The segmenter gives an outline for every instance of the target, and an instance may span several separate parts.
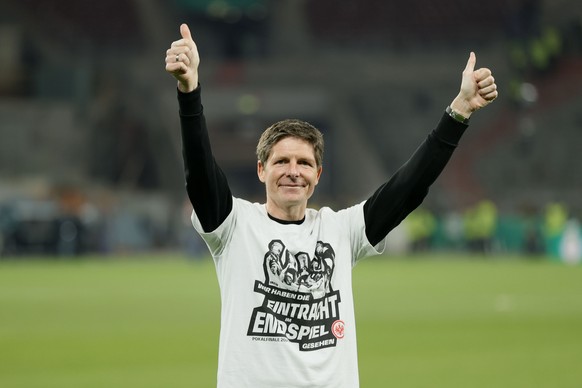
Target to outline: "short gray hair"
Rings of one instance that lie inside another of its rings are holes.
[[[307,122],[296,119],[286,119],[273,124],[264,131],[261,136],[257,145],[256,152],[257,157],[260,162],[265,165],[271,153],[273,146],[279,141],[287,137],[295,137],[306,141],[313,146],[317,167],[321,167],[323,160],[324,142],[322,133],[314,126]]]

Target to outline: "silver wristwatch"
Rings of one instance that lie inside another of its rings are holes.
[[[469,118],[467,118],[455,111],[449,106],[447,106],[446,110],[445,110],[447,114],[455,120],[463,124],[468,125],[469,123]]]

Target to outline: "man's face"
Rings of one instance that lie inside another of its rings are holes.
[[[302,269],[307,268],[309,260],[309,259],[306,254],[301,254],[298,258],[300,268]]]
[[[282,245],[276,242],[272,244],[272,251],[276,254],[280,254],[283,248]]]
[[[290,208],[299,206],[305,208],[308,200],[314,192],[315,187],[318,183],[322,168],[317,166],[314,154],[313,146],[303,139],[292,137],[286,137],[279,141],[273,146],[270,156],[265,164],[258,162],[258,174],[260,181],[266,185],[267,201],[271,214],[276,217],[281,217],[280,212],[286,213]]]

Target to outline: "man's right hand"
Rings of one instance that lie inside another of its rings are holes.
[[[189,93],[196,89],[198,85],[198,68],[200,60],[196,45],[192,38],[189,28],[186,24],[181,24],[180,29],[182,39],[173,42],[167,51],[165,60],[166,64],[166,71],[176,78],[178,82],[178,89],[184,93]]]

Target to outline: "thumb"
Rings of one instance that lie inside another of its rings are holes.
[[[474,52],[471,52],[465,68],[464,71],[467,72],[473,72],[476,64],[476,56]]]
[[[180,31],[182,38],[187,39],[192,39],[191,33],[189,28],[187,24],[183,23],[180,27]]]

